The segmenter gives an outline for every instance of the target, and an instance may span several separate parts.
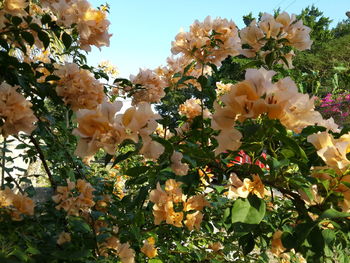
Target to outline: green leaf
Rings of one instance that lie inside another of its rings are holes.
[[[319,220],[321,220],[327,218],[341,218],[350,217],[350,213],[348,213],[340,212],[336,210],[331,208],[332,209],[328,209],[320,215]]]
[[[73,231],[84,233],[90,233],[92,231],[90,227],[85,221],[80,218],[74,217],[70,217],[69,220],[69,224],[71,227]]]
[[[33,45],[35,41],[34,37],[30,32],[24,31],[20,33],[22,34],[21,35],[24,40],[31,46]]]
[[[47,24],[51,22],[51,20],[52,20],[50,15],[48,14],[44,14],[41,19],[42,24]]]
[[[12,18],[12,22],[15,26],[19,26],[22,22],[22,19],[20,17],[14,16]]]
[[[223,221],[224,223],[229,216],[230,214],[230,208],[226,208],[224,212],[223,219]]]
[[[55,75],[50,75],[46,77],[45,80],[46,82],[54,80],[57,81],[55,80],[60,80],[60,77],[59,77]]]
[[[70,35],[65,32],[62,35],[62,41],[66,49],[70,49],[69,48],[71,45],[73,40],[72,39]]]
[[[37,32],[41,32],[41,28],[38,24],[34,23],[31,23],[29,26],[30,28]]]
[[[146,172],[151,168],[147,166],[137,166],[139,167],[134,167],[127,170],[125,174],[131,177],[135,177]]]
[[[36,32],[38,33],[38,37],[39,39],[43,44],[45,49],[49,46],[50,42],[50,38],[49,38],[48,34],[43,31],[38,31],[40,32]]]
[[[249,224],[259,224],[263,218],[265,214],[266,210],[266,206],[265,202],[254,195],[246,199],[240,199],[236,200],[232,208],[231,213],[231,222],[234,223],[239,222]]]
[[[239,244],[242,248],[243,250],[243,254],[246,255],[248,254],[254,249],[255,243],[253,235],[250,233],[248,234],[243,236],[239,238]]]
[[[31,246],[25,251],[30,254],[37,255],[41,254],[41,252],[36,248],[32,246]]]

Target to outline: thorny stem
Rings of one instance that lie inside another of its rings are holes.
[[[50,170],[48,166],[44,155],[40,146],[36,140],[33,136],[34,135],[29,135],[30,139],[37,151],[39,155],[39,157],[43,164],[45,170],[48,176],[50,183],[53,188],[56,188],[56,183],[55,183],[52,175]]]
[[[6,148],[6,138],[4,138],[2,152],[2,170],[1,185],[1,189],[4,189],[4,185],[5,173],[5,168],[6,160],[5,162]]]

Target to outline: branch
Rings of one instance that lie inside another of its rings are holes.
[[[2,154],[2,170],[1,185],[1,189],[4,189],[4,185],[5,173],[5,166],[6,162],[5,160],[6,150],[5,152],[6,146],[6,138],[4,137],[3,145]]]
[[[30,135],[29,137],[31,141],[35,147],[39,155],[39,157],[43,164],[45,170],[48,176],[50,183],[53,188],[56,188],[56,183],[55,183],[52,175],[48,166],[44,155],[40,147],[40,146],[36,140],[33,136],[34,135]]]

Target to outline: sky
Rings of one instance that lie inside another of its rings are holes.
[[[171,43],[182,27],[186,32],[195,19],[202,21],[209,15],[213,18],[220,17],[233,20],[239,28],[243,28],[244,24],[241,17],[251,12],[255,17],[260,12],[265,12],[273,14],[273,10],[279,7],[285,12],[299,14],[303,8],[313,4],[327,16],[333,20],[332,26],[347,18],[345,12],[350,10],[350,0],[344,0],[252,0],[248,1],[236,0],[179,0],[175,1],[157,0],[89,0],[92,5],[96,7],[107,2],[110,6],[110,13],[108,18],[111,23],[109,30],[112,35],[109,47],[102,47],[101,50],[94,48],[88,56],[88,63],[96,67],[99,62],[108,60],[117,67],[120,73],[119,77],[124,77],[128,78],[130,74],[136,75],[140,68],[146,68],[153,69],[161,65],[166,65],[166,58],[171,55],[170,49]]]

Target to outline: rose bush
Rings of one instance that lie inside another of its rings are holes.
[[[311,47],[310,29],[294,16],[283,12],[274,16],[265,13],[240,31],[233,22],[226,19],[207,17],[203,22],[195,21],[188,32],[180,32],[172,43],[171,56],[166,65],[155,69],[140,70],[139,74],[128,79],[114,78],[114,71],[104,62],[99,69],[88,66],[82,50],[89,51],[91,46],[101,47],[109,45],[108,5],[95,9],[85,0],[2,0],[0,8],[0,130],[3,138],[0,201],[0,262],[269,262],[273,260],[284,262],[347,262],[349,253],[350,184],[349,169],[350,134],[346,126],[341,129],[331,119],[324,119],[315,108],[313,97],[298,90],[297,81],[290,78],[284,69],[292,67],[294,49],[302,51]],[[49,186],[53,192],[48,201],[34,201],[36,194],[31,177],[25,173],[19,174],[10,164],[16,158],[22,158],[28,163],[40,160]],[[234,79],[219,79],[222,61],[229,56],[247,57],[246,62],[236,69]],[[14,142],[24,153],[17,157],[9,155],[8,145]],[[120,112],[123,97],[131,97],[133,105],[124,112]]]

